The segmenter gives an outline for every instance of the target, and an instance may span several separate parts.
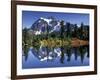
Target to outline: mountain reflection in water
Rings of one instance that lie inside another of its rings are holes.
[[[22,61],[22,67],[23,69],[34,68],[42,68],[57,67],[64,67],[79,66],[88,66],[89,64],[89,46],[72,47],[71,46],[67,47],[69,46],[54,47],[46,47],[42,46],[38,48],[27,48],[27,54],[23,54]]]

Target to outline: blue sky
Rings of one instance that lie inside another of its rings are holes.
[[[33,23],[41,17],[47,18],[51,16],[57,19],[58,20],[64,20],[66,22],[70,22],[70,23],[79,25],[83,22],[85,25],[89,25],[89,14],[84,13],[86,14],[82,13],[81,14],[79,13],[68,13],[54,12],[46,12],[32,11],[22,11],[22,27],[25,28],[25,27],[30,28]]]

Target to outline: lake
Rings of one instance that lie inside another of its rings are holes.
[[[37,48],[34,48],[32,47],[28,49],[27,54],[24,54],[23,52],[22,59],[22,69],[26,69],[37,68],[47,68],[62,67],[73,67],[77,66],[75,67],[80,66],[89,66],[89,46],[87,45],[88,46],[83,46],[75,47],[69,46],[53,47],[49,47],[41,46]]]

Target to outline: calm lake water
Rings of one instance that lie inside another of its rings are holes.
[[[40,46],[42,47],[36,48],[32,48],[28,49],[28,53],[27,54],[23,54],[22,59],[22,67],[23,69],[36,68],[44,68],[59,67],[71,67],[75,66],[73,67],[78,66],[88,66],[89,64],[89,46],[72,47],[65,47],[67,46],[59,47],[55,47],[51,48]]]

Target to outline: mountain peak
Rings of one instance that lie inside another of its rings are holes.
[[[53,19],[43,18],[45,17],[40,17],[40,19],[45,21],[49,24],[52,20]]]
[[[43,18],[45,17],[40,17],[39,19],[32,24],[31,29],[34,31],[35,35],[39,35],[40,34],[48,31],[50,33],[56,31],[60,31],[60,21],[57,20],[53,17]]]

